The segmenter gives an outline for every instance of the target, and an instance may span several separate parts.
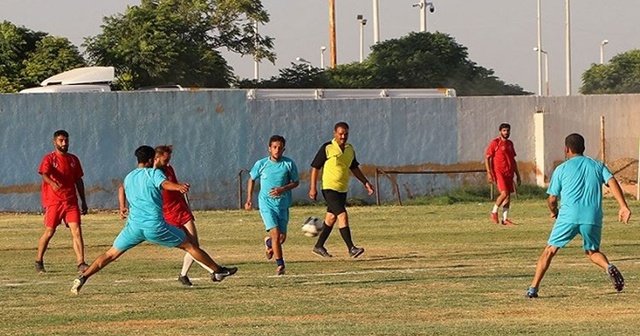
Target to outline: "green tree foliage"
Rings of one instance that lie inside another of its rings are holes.
[[[256,87],[267,88],[321,88],[329,86],[328,79],[325,72],[321,69],[313,67],[307,65],[291,63],[291,68],[279,69],[279,75],[261,81],[249,80],[243,80],[238,83],[238,87],[243,88],[252,88]]]
[[[275,55],[271,50],[274,44],[271,38],[257,34],[253,22],[264,23],[270,19],[258,0],[142,0],[141,5],[128,7],[125,13],[104,18],[103,32],[95,37],[86,38],[85,45],[89,60],[97,65],[114,66],[122,89],[133,89],[141,87],[173,83],[185,86],[208,87],[228,87],[233,80],[232,69],[217,50],[222,47],[242,55],[253,55],[260,59],[266,59],[273,62]]]
[[[23,27],[19,27],[8,21],[3,21],[0,25],[0,92],[6,93],[17,92],[23,88],[36,86],[43,80],[53,75],[85,64],[76,47],[71,44],[66,38],[52,37],[46,33],[33,31]]]
[[[468,58],[467,48],[455,42],[456,41],[445,33],[413,33],[401,38],[384,41],[373,46],[370,55],[363,63],[353,63],[341,65],[323,72],[306,71],[306,67],[296,66],[280,71],[280,75],[258,83],[251,81],[242,82],[245,87],[274,87],[274,82],[279,87],[310,87],[307,85],[315,85],[320,88],[439,88],[443,87],[456,89],[458,95],[517,95],[530,94],[517,85],[508,85],[494,75],[494,71],[477,65]]]
[[[620,54],[612,58],[609,64],[594,64],[587,70],[583,73],[582,78],[583,83],[579,91],[584,94],[604,94],[627,93],[640,93],[640,50],[633,50]]]

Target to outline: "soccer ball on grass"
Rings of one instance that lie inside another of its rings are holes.
[[[308,217],[304,222],[302,226],[302,230],[304,235],[308,237],[314,237],[318,235],[321,231],[323,227],[323,221],[316,217]]]

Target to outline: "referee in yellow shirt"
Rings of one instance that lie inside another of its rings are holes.
[[[337,220],[340,233],[347,246],[349,254],[352,258],[356,258],[364,253],[364,248],[356,247],[352,241],[346,205],[349,177],[350,170],[358,180],[363,183],[369,195],[373,195],[375,191],[372,185],[361,171],[352,145],[348,143],[349,127],[346,122],[340,122],[334,125],[334,138],[329,142],[323,144],[318,151],[312,163],[309,197],[314,201],[317,196],[317,187],[318,173],[322,168],[322,193],[327,205],[327,212],[322,230],[312,252],[320,257],[327,258],[333,257],[324,246]]]

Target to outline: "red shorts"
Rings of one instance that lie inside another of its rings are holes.
[[[178,212],[174,212],[169,215],[168,214],[164,214],[165,220],[169,225],[179,228],[183,228],[185,224],[189,222],[190,221],[194,220],[194,218],[193,214],[189,211],[180,211]]]
[[[77,223],[79,226],[81,223],[81,212],[78,204],[61,203],[57,204],[51,205],[45,208],[44,223],[45,227],[53,228],[57,227],[64,220],[66,227],[70,223]]]
[[[498,173],[494,176],[496,177],[496,181],[497,187],[499,192],[506,191],[509,193],[513,193],[515,190],[514,186],[513,175],[507,175]]]

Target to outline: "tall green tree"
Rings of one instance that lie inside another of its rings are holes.
[[[608,64],[592,64],[590,68],[585,71],[582,76],[582,85],[579,91],[584,94],[604,94],[627,93],[640,93],[640,50],[632,50],[617,55],[612,58]]]
[[[145,86],[173,83],[187,86],[210,87],[228,87],[233,80],[232,70],[217,49],[224,48],[236,53],[274,61],[275,55],[271,50],[273,46],[272,38],[259,35],[256,31],[254,23],[266,23],[269,19],[259,0],[142,0],[141,5],[128,7],[124,13],[104,18],[103,32],[95,37],[87,38],[84,44],[90,61],[97,65],[114,66],[122,89],[133,89]]]
[[[76,47],[65,38],[48,36],[48,33],[33,31],[24,27],[19,27],[8,21],[3,21],[0,25],[0,91],[5,93],[16,92],[26,87],[37,86],[39,82],[53,75],[85,64]]]

